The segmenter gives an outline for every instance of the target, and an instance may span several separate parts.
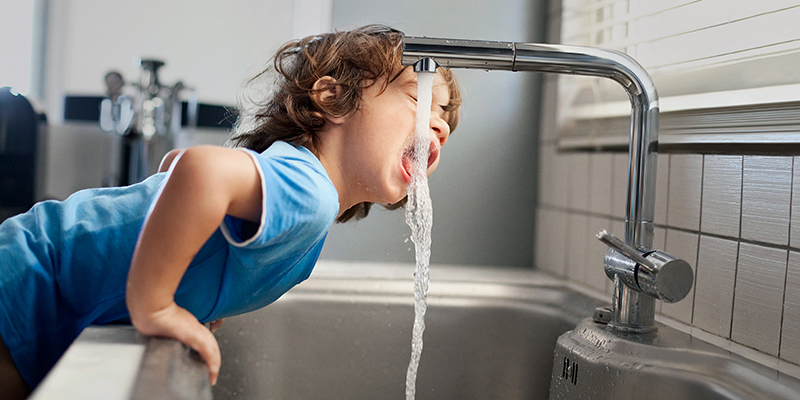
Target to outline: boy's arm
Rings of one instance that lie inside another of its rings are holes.
[[[260,178],[252,158],[245,152],[226,148],[206,146],[190,148],[180,155],[159,198],[145,223],[133,256],[126,289],[126,300],[132,323],[144,334],[174,338],[188,345],[202,355],[209,366],[211,383],[215,384],[221,362],[219,348],[215,338],[192,314],[175,303],[174,294],[189,264],[201,247],[221,224],[226,214],[256,222],[260,219],[262,195]]]

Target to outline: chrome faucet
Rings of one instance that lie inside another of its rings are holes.
[[[421,60],[430,59],[440,67],[492,70],[548,72],[603,77],[610,78],[622,85],[628,94],[632,106],[624,242],[603,231],[597,238],[612,246],[604,259],[605,271],[615,284],[609,327],[626,332],[646,333],[655,331],[655,298],[670,302],[679,301],[687,295],[692,286],[693,276],[689,264],[663,252],[651,250],[653,243],[659,103],[654,82],[643,67],[626,54],[608,49],[578,46],[449,39],[405,36],[402,47],[402,65],[417,65]]]
[[[127,185],[141,181],[157,171],[161,158],[175,146],[176,136],[181,129],[183,110],[181,95],[188,91],[189,100],[186,109],[186,116],[190,127],[196,126],[197,104],[195,92],[179,81],[170,87],[162,84],[159,79],[158,70],[164,65],[163,61],[151,59],[139,59],[140,77],[138,83],[127,84],[118,72],[113,71],[106,74],[107,97],[101,104],[100,126],[104,131],[122,136],[122,150],[114,149],[111,159],[122,158],[118,168],[109,167],[109,177],[105,178],[107,186]],[[127,96],[123,93],[126,86],[134,90]],[[115,169],[119,169],[119,176],[114,176]]]

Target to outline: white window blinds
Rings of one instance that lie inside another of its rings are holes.
[[[668,147],[740,143],[792,143],[800,141],[800,8],[797,0],[562,0],[561,43],[605,47],[626,52],[644,66],[653,77],[661,99],[661,142]],[[627,144],[627,118],[631,109],[624,92],[615,82],[596,78],[562,77],[559,88],[560,145],[568,147],[594,147]]]

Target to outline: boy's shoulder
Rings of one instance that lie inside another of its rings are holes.
[[[279,141],[274,143],[260,154],[254,151],[251,152],[262,166],[266,163],[272,165],[294,170],[300,174],[309,174],[318,179],[321,177],[325,184],[333,185],[324,167],[320,161],[311,151],[304,147],[285,142]]]
[[[277,189],[280,196],[286,196],[294,198],[293,204],[301,203],[317,212],[329,209],[334,216],[338,213],[338,193],[321,162],[311,151],[304,147],[285,142],[276,142],[260,154],[251,150],[247,150],[254,158],[263,178],[267,192]]]
[[[238,247],[251,244],[256,247],[271,243],[272,239],[288,235],[302,239],[297,243],[314,243],[325,234],[335,220],[339,207],[337,192],[321,163],[310,151],[302,147],[282,142],[277,142],[261,153],[246,149],[247,153],[255,160],[262,182],[262,212],[259,230],[250,239],[241,242],[230,232],[238,232],[235,221],[226,219],[227,226],[223,226],[223,234]]]

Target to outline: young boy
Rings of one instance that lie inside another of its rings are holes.
[[[231,144],[240,148],[200,146],[167,154],[162,164],[162,172],[129,187],[82,190],[62,202],[46,201],[0,226],[0,393],[22,397],[39,382],[85,326],[129,319],[144,334],[174,338],[197,350],[209,365],[211,382],[215,384],[221,362],[218,345],[212,333],[201,323],[214,321],[213,330],[222,318],[262,308],[310,275],[332,222],[365,217],[372,202],[397,207],[403,203],[409,182],[416,110],[416,74],[399,63],[402,33],[383,26],[369,26],[354,30],[309,37],[283,45],[274,59],[275,87],[268,100],[243,111]],[[427,173],[431,174],[439,162],[439,151],[457,122],[461,99],[452,74],[442,68],[435,78],[430,126],[431,150]],[[252,87],[271,74],[269,68],[248,83]]]

